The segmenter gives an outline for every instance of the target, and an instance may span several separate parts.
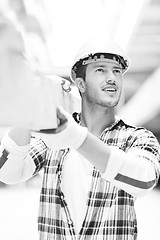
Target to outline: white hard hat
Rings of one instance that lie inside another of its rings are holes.
[[[129,59],[119,45],[111,39],[92,39],[82,44],[80,48],[74,58],[71,69],[71,73],[70,77],[73,82],[75,81],[76,77],[76,70],[77,70],[79,66],[88,64],[93,62],[102,61],[106,61],[106,59],[110,59],[116,61],[122,66],[123,72],[124,73],[128,70],[129,66]]]

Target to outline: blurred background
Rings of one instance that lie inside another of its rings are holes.
[[[25,43],[26,55],[33,68],[38,69],[47,74],[54,74],[65,78],[70,81],[69,74],[69,70],[75,52],[79,46],[86,38],[98,35],[111,37],[117,41],[125,50],[131,59],[131,65],[124,77],[124,82],[123,97],[117,113],[132,124],[143,126],[152,131],[160,142],[160,38],[160,0],[72,0],[0,0],[0,14],[4,14],[14,23],[21,33]],[[9,186],[1,183],[0,188],[0,239],[5,240],[13,239],[14,240],[34,240],[38,239],[37,232],[37,220],[40,188],[43,175],[39,174],[37,176],[25,183]],[[136,204],[139,229],[139,240],[160,239],[159,219],[160,217],[160,184],[148,195],[138,200]]]

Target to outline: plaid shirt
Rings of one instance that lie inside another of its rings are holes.
[[[156,173],[156,177],[145,185],[138,179],[132,179],[123,175],[118,173],[114,180],[110,182],[103,178],[99,171],[93,168],[91,186],[88,192],[88,196],[86,204],[86,211],[84,220],[78,236],[75,233],[74,223],[73,222],[63,193],[61,187],[63,164],[70,151],[69,149],[54,151],[48,148],[41,139],[33,138],[31,144],[26,160],[29,164],[22,165],[24,158],[21,152],[21,155],[18,149],[14,152],[5,145],[5,140],[3,144],[4,146],[4,151],[2,148],[2,155],[0,158],[1,167],[0,172],[1,179],[3,174],[6,180],[9,173],[6,174],[6,169],[8,166],[8,171],[16,165],[25,168],[27,165],[27,169],[20,169],[13,173],[12,172],[10,181],[14,181],[13,177],[18,177],[16,181],[20,181],[19,176],[21,177],[23,172],[27,173],[28,166],[33,166],[32,171],[27,175],[23,176],[25,179],[33,174],[35,174],[44,168],[43,182],[41,192],[38,225],[40,236],[40,240],[110,240],[137,240],[137,223],[134,205],[135,197],[123,189],[123,187],[117,187],[116,181],[124,183],[126,181],[127,186],[141,188],[145,191],[155,186],[158,181],[159,173],[159,168],[160,150],[158,142],[151,132],[148,131],[143,128],[137,128],[127,125],[121,120],[115,123],[115,124],[104,130],[100,137],[101,140],[108,145],[117,147],[127,153],[130,153],[137,157],[144,158],[153,164]],[[4,164],[8,161],[8,165]],[[9,168],[9,162],[11,165]],[[21,173],[18,175],[18,171]],[[18,150],[18,155],[16,154]]]
[[[70,150],[68,149],[57,151],[47,150],[43,143],[35,143],[30,150],[30,153],[37,167],[35,173],[44,167],[43,185],[41,191],[38,223],[38,227],[40,234],[40,240],[71,240],[75,239],[84,240],[137,240],[137,223],[134,205],[135,197],[121,189],[116,187],[113,183],[109,182],[102,178],[100,172],[94,168],[92,174],[92,183],[88,193],[86,213],[81,229],[77,237],[76,235],[73,222],[63,193],[61,187],[63,164],[67,155]],[[121,120],[103,132],[100,139],[107,144],[113,146],[117,146],[125,152],[132,148],[133,154],[141,149],[143,153],[144,148],[153,155],[153,163],[157,172],[157,178],[154,182],[158,182],[158,172],[157,167],[159,156],[159,145],[155,137],[148,131],[142,128],[137,128],[127,125]],[[145,135],[145,142],[137,140],[141,136]]]

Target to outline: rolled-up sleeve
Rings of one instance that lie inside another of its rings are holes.
[[[31,138],[31,143],[25,146],[19,146],[6,134],[2,140],[0,147],[0,181],[1,181],[7,184],[15,184],[29,179],[30,178],[39,171],[41,170],[45,163],[45,159],[46,151],[47,147],[46,146],[41,139],[33,138]]]
[[[144,194],[155,187],[158,181],[160,172],[160,147],[158,141],[152,133],[148,131],[140,131],[140,133],[135,137],[133,142],[129,144],[125,152],[117,147],[113,146],[111,148],[111,153],[108,164],[106,170],[102,175],[102,178],[107,179],[105,180],[112,182],[116,186],[135,196],[139,196]]]

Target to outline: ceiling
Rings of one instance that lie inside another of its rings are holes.
[[[37,53],[37,59],[42,57],[39,52],[32,48],[36,41],[35,48],[40,48],[40,41],[32,36],[37,34],[47,46],[51,54],[45,57],[51,58],[53,69],[57,74],[68,76],[68,68],[70,61],[68,54],[72,57],[72,55],[77,41],[77,47],[79,43],[91,34],[96,30],[96,34],[102,34],[102,31],[119,42],[126,50],[131,60],[131,65],[127,77],[136,78],[136,80],[142,82],[159,66],[160,54],[160,0],[104,0],[55,0],[51,1],[47,0],[2,0],[0,6],[3,12],[11,18],[21,29],[26,43],[26,50],[33,52],[28,55],[33,58]],[[52,71],[42,66],[41,61],[43,60],[39,60],[39,65],[47,71]],[[32,44],[29,50],[29,40],[32,40]],[[78,10],[81,11],[77,18]],[[60,49],[65,54],[61,55]],[[70,54],[66,51],[68,47]],[[53,38],[49,36],[53,34]],[[85,20],[87,16],[89,19]]]
[[[140,18],[133,33],[132,33],[130,46],[128,50],[128,53],[131,58],[131,67],[129,73],[132,74],[137,77],[142,81],[147,79],[146,78],[160,65],[160,1],[158,0],[149,0],[144,6],[142,10]]]

